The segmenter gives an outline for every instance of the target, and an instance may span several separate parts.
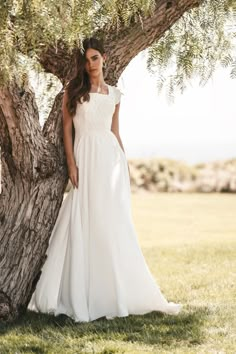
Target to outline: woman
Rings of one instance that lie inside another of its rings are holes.
[[[88,322],[104,316],[108,319],[136,314],[144,314],[155,310],[171,314],[178,314],[182,305],[169,302],[164,297],[149,270],[138,243],[131,216],[130,183],[128,166],[119,132],[119,112],[121,93],[118,88],[105,83],[103,75],[103,67],[106,60],[106,56],[101,42],[94,38],[88,38],[83,43],[84,50],[77,74],[67,86],[62,100],[64,143],[70,180],[73,186],[63,202],[51,236],[47,252],[47,259],[42,269],[42,273],[28,307],[33,311],[50,312],[56,315],[63,313],[71,317],[77,322]],[[75,129],[75,136],[73,145],[72,129],[73,125]]]

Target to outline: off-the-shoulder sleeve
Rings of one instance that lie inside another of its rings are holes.
[[[120,90],[116,87],[114,87],[114,92],[115,100],[115,104],[118,104],[120,102],[121,94],[122,94]]]

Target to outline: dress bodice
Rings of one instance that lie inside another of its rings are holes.
[[[115,105],[119,102],[121,93],[117,87],[108,85],[108,94],[92,93],[90,91],[90,101],[84,101],[81,105],[78,102],[75,115],[73,119],[75,130],[75,139],[76,141],[80,140],[81,136],[86,133],[93,132],[106,131],[111,129],[112,120],[113,114],[115,110]]]

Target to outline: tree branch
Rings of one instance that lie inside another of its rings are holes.
[[[109,55],[106,76],[111,84],[115,84],[123,71],[131,60],[140,52],[149,47],[156,41],[161,38],[166,31],[187,11],[195,7],[197,7],[205,0],[174,0],[170,1],[164,0],[157,0],[155,10],[152,16],[147,16],[143,18],[142,23],[135,23],[128,28],[119,29],[119,32],[113,31],[108,32],[105,36],[106,51]]]
[[[156,7],[152,16],[143,17],[142,22],[136,22],[132,21],[129,27],[122,26],[118,30],[104,27],[93,35],[104,39],[105,45],[105,49],[108,54],[108,61],[107,70],[105,73],[105,77],[110,84],[115,84],[123,71],[130,61],[141,51],[151,46],[156,41],[161,38],[166,31],[187,11],[200,5],[205,0],[156,0]],[[42,51],[40,57],[40,62],[45,71],[55,74],[63,83],[68,79],[72,77],[75,66],[75,61],[78,56],[78,48],[75,48],[71,55],[64,42],[59,41],[57,48],[49,47]]]
[[[9,85],[8,88],[4,88],[0,89],[0,105],[1,109],[0,118],[5,131],[1,138],[4,150],[11,154],[14,164],[18,170],[26,180],[37,180],[40,176],[45,178],[53,173],[56,168],[55,164],[57,152],[55,146],[49,143],[43,136],[39,122],[38,115],[38,110],[35,102],[34,95],[30,89],[25,87],[22,89],[14,82]]]

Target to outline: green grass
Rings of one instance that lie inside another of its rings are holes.
[[[0,354],[11,353],[36,353],[40,354],[51,353],[101,353],[105,354],[116,353],[219,353],[236,353],[236,196],[231,194],[143,194],[132,195],[132,209],[134,222],[141,247],[151,270],[166,297],[170,301],[181,302],[184,306],[182,313],[178,317],[155,312],[141,316],[132,316],[110,320],[100,319],[90,323],[83,324],[75,323],[69,318],[63,315],[55,317],[51,315],[39,314],[28,311],[26,315],[13,324],[0,326]]]

